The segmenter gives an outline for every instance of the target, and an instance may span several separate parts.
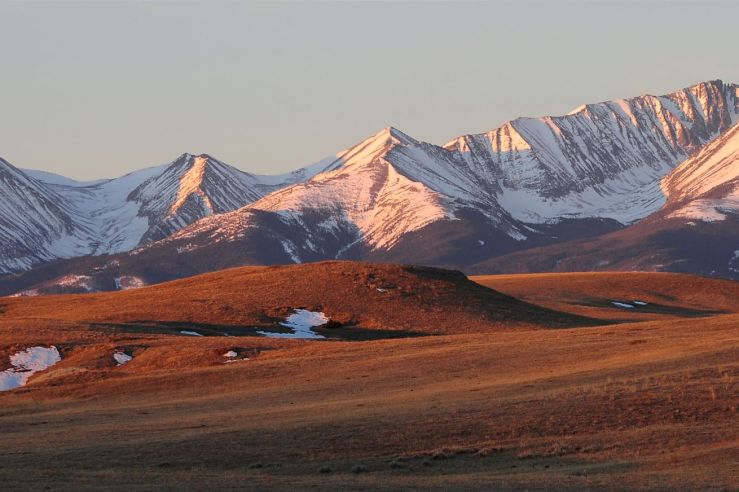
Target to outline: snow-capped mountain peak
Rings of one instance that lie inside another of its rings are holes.
[[[34,218],[40,233],[24,242],[41,245],[33,254],[11,244],[0,268],[25,268],[42,260],[86,254],[115,253],[137,248],[132,257],[143,258],[148,248],[174,248],[177,254],[238,243],[233,259],[246,254],[259,262],[306,261],[339,257],[392,259],[393,251],[405,250],[404,260],[414,261],[418,248],[428,248],[423,258],[451,258],[469,243],[482,248],[476,257],[551,242],[594,226],[601,231],[623,227],[658,211],[669,197],[671,207],[684,187],[693,197],[701,180],[691,179],[691,185],[659,183],[680,163],[712,148],[711,142],[731,135],[730,129],[739,122],[739,87],[711,80],[662,96],[648,95],[584,105],[566,115],[515,119],[484,133],[463,135],[442,146],[420,141],[393,127],[386,127],[355,145],[312,165],[278,176],[258,176],[238,170],[206,154],[185,154],[166,165],[139,171],[116,179],[86,184],[39,173],[14,179],[15,188],[32,187],[45,199],[34,205],[60,211],[50,225]],[[7,222],[18,238],[23,225],[0,216],[0,228]]]
[[[739,99],[736,86],[710,80],[664,96],[643,96],[581,106],[567,115],[516,119],[486,133],[461,136],[443,146],[466,164],[479,182],[490,181],[489,186],[502,206],[518,220],[536,223],[556,221],[568,217],[607,217],[627,224],[659,209],[665,201],[658,181],[673,168],[730,127],[739,115]]]
[[[361,142],[337,154],[338,159],[333,168],[344,167],[350,166],[357,163],[365,164],[385,155],[392,149],[397,146],[407,146],[419,144],[419,142],[394,127],[389,126],[384,128]]]
[[[209,198],[201,188],[206,167],[208,160],[207,156],[202,155],[194,158],[193,163],[189,170],[181,176],[179,190],[175,201],[170,208],[169,213],[170,216],[175,215],[178,211],[192,194],[198,195],[203,202],[209,213],[213,213],[213,206]]]
[[[0,208],[0,227],[4,223],[6,240],[0,253],[0,272],[26,268],[41,261],[85,255],[121,252],[163,238],[201,218],[237,209],[286,184],[265,183],[260,178],[232,167],[206,154],[196,155],[185,153],[167,165],[143,169],[118,178],[87,183],[76,182],[53,174],[35,171],[23,172],[4,161],[0,161],[0,172],[7,187],[0,196],[0,202],[6,200],[7,206]]]
[[[145,181],[128,195],[127,200],[139,204],[137,216],[148,218],[149,228],[140,239],[142,243],[160,239],[201,218],[235,209],[257,200],[263,196],[258,178],[226,164],[206,154],[198,155],[184,154],[169,165],[159,174]]]
[[[413,177],[395,151],[401,153],[421,143],[393,127],[387,127],[367,139],[339,154],[339,162],[332,169],[317,175],[306,182],[294,185],[271,194],[249,206],[253,209],[276,212],[286,216],[300,216],[311,210],[325,213],[330,224],[339,221],[347,221],[346,228],[357,230],[356,241],[362,240],[373,248],[389,247],[405,234],[418,229],[435,220],[453,217],[453,212],[439,193],[420,180]]]

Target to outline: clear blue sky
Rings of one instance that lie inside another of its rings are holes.
[[[208,153],[245,170],[262,173],[282,172],[306,165],[353,144],[389,124],[421,139],[441,144],[460,134],[489,130],[514,117],[564,113],[583,103],[649,93],[662,93],[714,77],[739,83],[739,52],[736,41],[739,6],[735,3],[560,3],[551,1],[534,3],[310,2],[237,3],[109,2],[0,3],[0,155],[21,167],[44,169],[77,178],[111,177],[145,166],[168,162],[183,152]]]

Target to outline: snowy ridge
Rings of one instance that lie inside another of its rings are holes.
[[[278,191],[251,205],[250,208],[283,213],[313,209],[333,211],[336,219],[348,221],[356,227],[361,238],[374,248],[386,248],[391,246],[404,234],[419,229],[433,221],[453,218],[452,208],[441,195],[420,181],[413,181],[399,172],[389,159],[388,153],[400,146],[415,145],[394,129],[387,128],[345,153],[341,158],[342,164],[338,169],[320,174],[307,182]]]
[[[443,147],[421,142],[390,126],[338,155],[325,171],[308,180],[276,191],[236,212],[206,220],[175,235],[174,239],[201,237],[199,243],[241,239],[257,226],[254,220],[254,210],[274,212],[292,231],[279,235],[282,247],[292,262],[306,261],[307,252],[320,252],[321,237],[340,237],[339,231],[349,231],[350,240],[336,253],[337,257],[360,243],[372,250],[390,249],[408,235],[433,223],[455,219],[460,209],[473,209],[486,217],[491,226],[521,242],[533,233],[529,225],[557,223],[563,219],[608,218],[627,225],[659,210],[667,200],[659,181],[679,163],[728,129],[739,113],[736,88],[716,81],[699,84],[665,96],[647,96],[583,106],[568,116],[517,119],[487,133],[460,137]],[[310,225],[305,217],[319,212],[326,220]]]
[[[178,211],[192,194],[196,194],[207,209],[209,213],[213,213],[213,205],[210,199],[201,188],[203,181],[207,160],[204,156],[197,156],[191,168],[182,175],[180,179],[180,185],[177,197],[175,201],[170,208],[169,215],[175,215]]]
[[[730,127],[739,116],[739,99],[736,86],[712,80],[660,97],[648,95],[629,99],[585,105],[565,116],[517,119],[487,133],[462,136],[444,145],[463,162],[479,181],[488,182],[502,205],[514,218],[527,222],[546,222],[567,217],[605,217],[628,223],[641,218],[659,209],[664,202],[658,181],[673,168]]]
[[[668,197],[670,213],[667,217],[701,220],[708,222],[726,219],[726,214],[739,211],[739,124],[737,124],[724,135],[707,146],[695,156],[682,164],[662,180],[662,188]]]
[[[505,214],[477,183],[460,169],[449,153],[440,147],[417,141],[393,127],[389,127],[341,153],[326,171],[305,182],[281,189],[237,211],[203,220],[171,236],[167,241],[185,242],[192,240],[200,244],[240,240],[256,229],[262,229],[261,218],[254,215],[258,211],[271,213],[290,230],[278,235],[281,246],[291,261],[297,263],[317,258],[340,258],[353,247],[360,246],[375,250],[389,250],[409,234],[435,222],[456,219],[455,211],[466,206],[478,209],[512,237],[521,238],[523,234],[498,217]],[[323,247],[326,242],[342,244],[337,248]]]
[[[73,208],[51,187],[27,175],[0,158],[0,238],[0,272],[25,269],[38,262],[52,259],[56,256],[47,249],[34,247],[33,245],[57,243],[59,249],[70,255],[84,254],[84,249],[77,248],[75,244],[64,244],[59,241],[64,238],[76,235],[85,236],[88,232],[84,224],[75,223]]]
[[[0,246],[0,273],[24,270],[38,263],[55,259],[123,252],[162,238],[204,217],[229,211],[257,200],[269,192],[292,183],[293,174],[274,177],[262,177],[243,172],[206,155],[184,154],[170,164],[143,169],[118,178],[91,182],[80,182],[42,171],[22,171],[0,159],[0,232],[6,237]],[[310,175],[313,169],[303,169],[298,175]]]
[[[0,231],[6,239],[0,246],[0,273],[22,270],[51,259],[132,251],[134,257],[151,246],[175,248],[175,254],[191,254],[216,242],[250,241],[250,251],[266,261],[310,261],[329,258],[360,257],[370,251],[390,251],[409,237],[433,227],[437,238],[444,236],[442,224],[470,221],[456,229],[458,234],[496,233],[478,246],[541,238],[565,219],[610,219],[626,226],[657,211],[667,203],[672,208],[683,192],[722,203],[692,201],[693,206],[723,217],[716,207],[734,207],[733,195],[716,192],[713,181],[724,183],[735,170],[726,164],[739,116],[739,87],[710,80],[664,96],[648,95],[581,106],[567,115],[516,119],[486,133],[461,136],[442,146],[421,142],[390,126],[360,143],[308,167],[276,176],[260,176],[243,172],[205,154],[184,154],[168,165],[144,169],[113,180],[83,183],[39,171],[23,172],[0,160]],[[712,172],[687,171],[687,163],[666,182],[661,180],[693,155],[692,166],[705,167],[710,159]],[[257,249],[280,249],[279,255]]]
[[[434,221],[453,218],[453,208],[448,199],[422,182],[409,179],[394,166],[391,156],[394,150],[403,155],[407,147],[421,144],[393,128],[386,128],[359,144],[343,152],[329,165],[328,170],[307,181],[277,191],[239,210],[204,220],[172,236],[169,240],[181,241],[191,237],[207,236],[209,242],[230,241],[243,237],[250,228],[257,227],[252,219],[255,211],[271,212],[282,222],[299,232],[299,245],[287,237],[281,239],[282,247],[293,262],[301,262],[300,249],[307,249],[315,253],[321,253],[317,247],[321,236],[329,235],[333,237],[346,233],[352,238],[345,248],[362,241],[374,248],[389,248],[405,234],[417,230]],[[310,224],[305,215],[325,215],[325,220]],[[432,174],[430,170],[423,167],[421,163],[414,162],[416,173]],[[413,160],[395,159],[408,167]],[[438,188],[444,178],[436,173]],[[426,158],[424,162],[433,164],[434,160]]]
[[[137,216],[148,218],[148,228],[139,238],[138,244],[143,244],[163,238],[185,226],[207,216],[232,210],[258,199],[263,195],[258,178],[227,165],[205,154],[197,156],[183,154],[162,172],[146,181],[128,194],[127,200],[135,202],[138,206]]]

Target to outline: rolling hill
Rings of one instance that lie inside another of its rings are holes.
[[[191,325],[204,333],[224,334],[254,333],[260,329],[273,329],[296,309],[325,312],[337,334],[363,329],[384,332],[417,330],[419,334],[457,333],[515,328],[582,326],[598,322],[589,318],[566,314],[528,304],[471,282],[462,273],[431,268],[338,261],[268,267],[244,267],[219,271],[154,286],[120,292],[65,296],[49,296],[5,298],[0,303],[4,318],[56,319],[66,322],[103,324],[122,329],[157,329],[172,332],[170,326]]]
[[[473,278],[508,295],[477,285],[458,273],[425,268],[333,262],[328,264],[241,268],[126,292],[5,299],[0,300],[0,369],[7,371],[14,355],[39,347],[61,354],[51,367],[33,374],[25,386],[0,392],[0,478],[8,489],[108,489],[191,487],[345,490],[349,488],[426,490],[515,489],[734,489],[734,467],[738,438],[736,427],[737,326],[739,307],[735,282],[663,273],[556,274]],[[274,333],[278,321],[294,308],[323,309],[332,318],[357,320],[342,327],[315,327],[327,340],[287,340],[251,332],[253,322]],[[605,304],[615,300],[632,303],[632,309]]]

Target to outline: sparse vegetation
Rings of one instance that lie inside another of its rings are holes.
[[[184,484],[193,488],[227,488],[239,484],[253,488],[406,489],[555,488],[732,489],[732,454],[737,440],[738,306],[731,306],[727,297],[718,296],[716,308],[727,313],[697,319],[662,313],[651,319],[615,323],[624,313],[612,311],[604,326],[555,330],[530,327],[430,336],[321,343],[242,336],[190,337],[121,329],[85,317],[123,310],[117,316],[142,323],[143,300],[102,305],[118,294],[87,307],[85,296],[49,298],[25,305],[26,300],[10,300],[7,314],[0,318],[0,358],[29,345],[58,345],[63,360],[50,370],[36,375],[23,390],[0,393],[0,479],[6,489],[40,489],[66,482],[77,488],[129,489]],[[529,299],[548,297],[544,304],[579,313],[583,306],[567,303],[595,287],[593,282],[540,283],[531,276]],[[641,283],[682,308],[712,308],[708,296],[680,297],[677,277],[654,274]],[[208,289],[211,301],[234,303],[221,319],[205,308],[213,324],[226,325],[233,313],[256,310],[238,297],[237,288],[220,299]],[[111,354],[123,346],[131,351],[135,358],[118,369]],[[150,321],[169,312],[165,302],[151,302]],[[223,354],[232,349],[251,360],[226,365]],[[171,294],[185,300],[196,284],[176,285]],[[342,319],[360,318],[347,303]],[[468,319],[475,318],[474,305],[464,304]],[[595,317],[608,316],[608,311],[588,312]],[[317,308],[318,302],[305,302],[299,305]],[[170,332],[179,323],[169,319]],[[239,290],[249,284],[240,277]]]

